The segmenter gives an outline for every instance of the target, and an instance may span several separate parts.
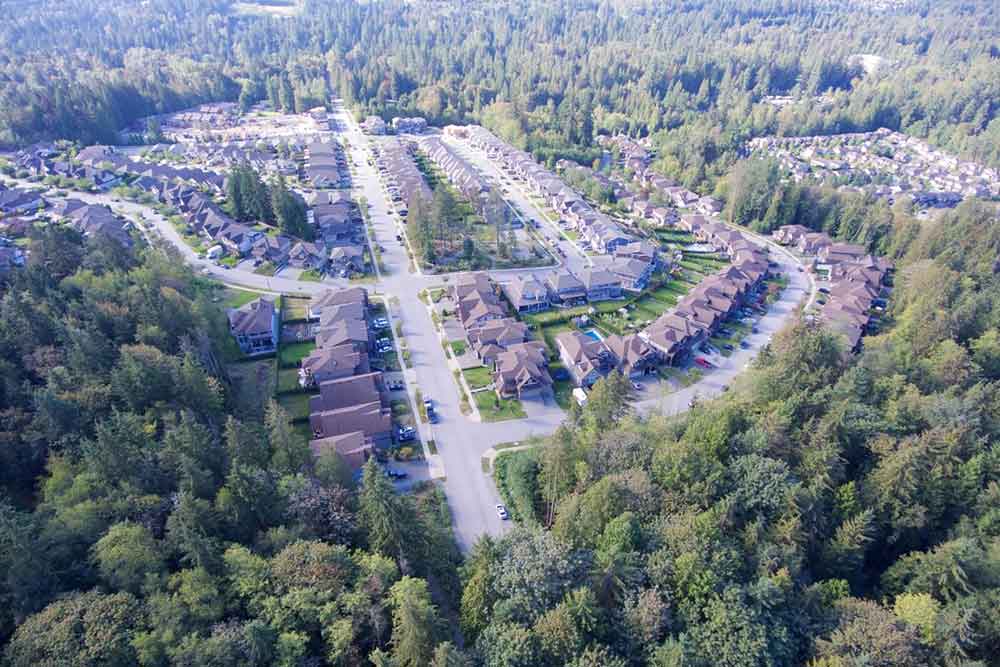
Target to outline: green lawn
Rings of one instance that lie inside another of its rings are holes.
[[[466,381],[471,389],[473,390],[489,386],[492,382],[492,375],[489,369],[484,366],[463,370]]]
[[[679,229],[661,228],[657,228],[654,233],[661,242],[678,244],[683,245],[688,245],[695,242],[693,235],[688,232]]]
[[[225,308],[238,308],[263,295],[256,292],[232,288],[226,288],[222,294],[222,303]]]
[[[276,268],[272,263],[268,262],[264,262],[254,269],[254,273],[259,275],[270,276],[274,276]]]
[[[300,320],[307,319],[307,313],[310,300],[298,297],[285,297],[283,300],[283,319],[288,320]]]
[[[474,394],[476,405],[482,417],[485,422],[493,422],[524,418],[526,414],[521,403],[518,399],[498,399],[495,393],[487,391]]]
[[[300,274],[298,279],[302,281],[318,282],[322,282],[322,274],[318,271],[314,269],[310,269],[304,271]]]
[[[554,380],[553,385],[553,389],[554,397],[558,405],[564,410],[568,410],[573,401],[572,392],[575,386],[574,382],[569,378],[564,380]],[[549,365],[550,374],[554,377],[559,369],[564,368],[560,362],[556,362]]]
[[[465,342],[461,340],[451,341],[450,345],[453,353],[457,357],[464,355],[467,350],[467,346]]]
[[[303,388],[299,385],[298,369],[294,368],[283,368],[278,370],[277,393],[297,392]]]
[[[278,397],[279,404],[285,409],[289,416],[290,420],[294,422],[307,420],[309,416],[309,403],[310,395],[302,393],[293,393],[291,394],[285,394]]]
[[[306,341],[297,343],[284,344],[280,347],[279,354],[279,358],[280,362],[283,367],[297,367],[300,361],[311,353],[315,349],[316,345],[314,341]]]

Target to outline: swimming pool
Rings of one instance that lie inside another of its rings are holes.
[[[589,329],[585,331],[584,330],[583,334],[589,337],[596,341],[603,341],[603,336],[595,329]]]

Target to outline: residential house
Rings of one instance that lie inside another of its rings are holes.
[[[227,310],[230,331],[243,353],[249,355],[269,354],[276,351],[279,338],[279,322],[278,312],[273,302],[265,298],[261,297],[239,307]]]
[[[319,459],[332,453],[342,460],[355,476],[359,474],[364,465],[375,453],[374,441],[366,435],[364,431],[359,430],[339,435],[310,440],[309,446],[315,460]]]
[[[335,274],[345,277],[354,273],[364,273],[366,266],[364,251],[360,246],[348,245],[333,248],[330,253],[330,257],[329,270],[331,274]]]
[[[533,313],[548,309],[550,305],[548,291],[545,285],[532,274],[519,274],[503,286],[503,290],[508,300],[516,311],[522,313]]]
[[[326,268],[327,262],[326,254],[321,247],[314,243],[301,241],[294,244],[291,248],[288,255],[288,265],[295,268],[306,270],[322,271]]]
[[[589,387],[608,374],[615,364],[615,360],[612,353],[603,340],[579,331],[569,331],[558,334],[555,338],[555,343],[561,362],[570,374],[577,386]]]
[[[638,334],[631,334],[623,336],[613,335],[603,341],[610,352],[615,362],[615,369],[627,377],[634,379],[654,372],[660,360],[660,356],[655,348]]]
[[[550,303],[563,306],[575,306],[585,302],[587,297],[587,290],[582,281],[568,269],[559,269],[547,275],[545,282],[549,295]]]
[[[302,360],[299,370],[299,384],[304,387],[315,386],[323,382],[371,372],[368,355],[364,351],[357,349],[353,344],[330,347],[318,347]]]
[[[580,279],[586,291],[587,300],[591,302],[621,298],[623,286],[621,278],[607,270],[595,267],[586,270],[581,274]]]
[[[501,398],[516,397],[520,398],[548,390],[553,383],[547,369],[548,362],[544,344],[537,341],[530,341],[512,346],[497,356],[493,375],[495,390]]]
[[[640,292],[647,287],[654,270],[654,264],[630,257],[614,256],[610,261],[602,265],[607,271],[618,279],[623,290],[634,292]]]

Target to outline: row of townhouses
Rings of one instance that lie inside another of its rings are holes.
[[[491,189],[489,184],[481,175],[475,167],[457,153],[437,136],[423,136],[417,142],[418,147],[441,171],[462,195],[472,203],[474,207],[481,210],[483,204]]]
[[[387,194],[400,216],[406,217],[409,205],[416,196],[426,201],[431,201],[432,193],[426,180],[413,160],[412,149],[409,142],[394,137],[372,144],[376,154],[375,165],[379,172]]]
[[[564,267],[550,272],[520,273],[502,285],[503,293],[516,312],[523,313],[534,313],[553,308],[562,308],[622,298],[629,292],[638,293],[647,287],[652,276],[658,268],[668,266],[667,260],[659,255],[657,246],[647,241],[635,241],[627,245],[617,248],[612,255],[596,259],[593,267],[575,273]]]
[[[791,247],[812,259],[810,269],[828,279],[830,286],[826,289],[826,301],[819,310],[818,318],[826,327],[843,335],[851,352],[860,349],[862,338],[877,322],[879,314],[886,304],[887,287],[895,266],[888,260],[870,254],[864,246],[836,242],[825,233],[813,231],[801,225],[787,225],[775,230],[773,236],[778,242]]]
[[[309,403],[309,421],[313,438],[309,445],[316,457],[331,451],[336,452],[356,471],[378,450],[392,445],[393,423],[387,390],[382,373],[373,362],[372,355],[376,354],[376,329],[366,289],[357,287],[339,290],[328,290],[312,298],[308,308],[308,317],[316,343],[316,349],[301,361],[299,380],[302,387],[314,390]]]
[[[323,141],[317,140],[309,144],[306,150],[306,160],[304,172],[307,181],[317,188],[349,188],[351,183],[350,173],[345,152],[342,145],[336,141]]]
[[[582,196],[567,185],[557,176],[536,162],[530,154],[512,147],[481,126],[468,126],[467,131],[468,142],[473,146],[483,151],[509,174],[526,185],[533,194],[543,200],[587,240],[591,247],[602,254],[612,253],[616,247],[630,243],[635,239],[624,231],[619,224],[606,215],[594,209]]]

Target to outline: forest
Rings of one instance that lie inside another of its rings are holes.
[[[502,538],[481,540],[465,564],[461,612],[462,629],[487,666],[556,665],[681,667],[792,665],[831,667],[991,666],[1000,664],[1000,281],[1000,232],[992,208],[969,203],[932,224],[898,217],[884,246],[899,266],[887,333],[868,338],[860,356],[845,356],[838,338],[805,321],[781,333],[724,398],[702,403],[682,416],[638,418],[627,410],[629,383],[612,374],[592,391],[586,408],[573,410],[567,423],[535,449],[502,455],[497,461],[497,483],[521,527]]]
[[[447,618],[454,615],[460,590],[457,552],[443,495],[433,486],[401,497],[373,462],[355,486],[334,454],[315,460],[279,405],[269,400],[259,412],[239,413],[219,355],[228,328],[209,284],[197,279],[172,250],[144,247],[131,256],[110,243],[92,243],[63,227],[33,232],[29,264],[0,296],[0,444],[0,665],[164,666],[169,665],[453,665],[457,651]]]
[[[464,558],[455,547],[446,497],[430,483],[400,495],[374,464],[353,480],[335,456],[313,457],[273,400],[247,411],[220,361],[229,329],[214,285],[193,273],[172,249],[138,242],[131,252],[57,226],[31,229],[27,265],[0,284],[0,666],[546,667],[1000,667],[1000,233],[995,202],[969,201],[925,220],[867,195],[785,182],[772,160],[743,160],[745,140],[758,135],[832,133],[890,127],[984,164],[1000,165],[1000,14],[991,0],[722,0],[304,1],[290,17],[244,12],[231,0],[75,1],[7,0],[0,32],[0,145],[12,147],[54,138],[107,143],[142,117],[221,99],[298,112],[339,95],[359,114],[422,115],[434,123],[479,122],[551,166],[562,157],[594,165],[599,132],[651,137],[658,171],[724,202],[727,220],[763,233],[793,222],[865,246],[897,263],[888,310],[859,355],[845,354],[841,340],[805,318],[777,336],[725,395],[674,417],[638,416],[629,409],[631,386],[612,374],[552,436],[496,458],[495,480],[516,525],[502,537],[483,537]],[[410,202],[408,223],[420,261],[473,262],[480,253],[513,254],[508,211],[497,197],[483,208],[495,236],[471,242],[469,219],[446,187],[427,202]],[[302,232],[302,204],[280,179],[267,184],[245,166],[235,169],[225,196],[235,218],[268,220],[290,233]]]
[[[909,132],[953,152],[992,165],[1000,164],[1000,44],[1000,18],[991,0],[898,3],[768,0],[609,1],[419,2],[306,1],[296,17],[246,16],[227,0],[154,0],[140,5],[97,0],[9,2],[13,10],[0,31],[0,143],[22,144],[49,137],[110,142],[118,129],[149,113],[170,111],[208,100],[238,100],[246,106],[266,97],[280,109],[303,111],[335,94],[362,111],[390,115],[421,114],[433,122],[478,121],[547,162],[563,156],[589,165],[598,154],[592,142],[597,131],[652,136],[659,153],[657,169],[691,187],[708,191],[738,158],[748,137],[770,134],[808,134],[871,130],[882,126]],[[789,95],[800,102],[779,108],[768,97]],[[865,69],[861,55],[876,55],[882,67]],[[74,33],[71,50],[65,36]]]

